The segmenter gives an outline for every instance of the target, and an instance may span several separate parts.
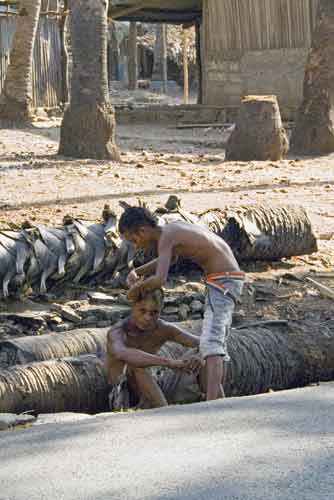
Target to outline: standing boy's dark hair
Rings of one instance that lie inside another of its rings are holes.
[[[127,207],[120,218],[118,226],[119,231],[122,235],[125,231],[130,232],[134,232],[142,226],[149,226],[153,228],[157,227],[157,220],[148,209],[141,207]]]

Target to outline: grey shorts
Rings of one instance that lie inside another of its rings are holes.
[[[223,357],[225,361],[231,361],[227,349],[227,340],[230,332],[232,321],[232,317],[235,307],[236,302],[241,296],[244,283],[244,279],[241,277],[244,273],[240,273],[240,277],[218,277],[212,278],[208,277],[207,284],[207,292],[205,310],[201,336],[200,339],[200,352],[204,359],[210,356],[218,355]]]

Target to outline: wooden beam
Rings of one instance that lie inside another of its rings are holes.
[[[147,1],[142,1],[136,4],[122,9],[117,10],[116,9],[114,15],[112,10],[111,8],[110,17],[115,20],[121,17],[124,17],[134,13],[142,9],[156,5],[156,0],[145,0]]]

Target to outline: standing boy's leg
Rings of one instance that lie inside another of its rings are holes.
[[[224,382],[224,362],[222,356],[209,356],[206,360],[206,400],[213,400],[225,397],[223,386]]]
[[[206,399],[211,400],[224,397],[223,382],[224,384],[224,362],[229,360],[226,343],[232,321],[232,316],[235,305],[234,300],[229,296],[225,295],[222,291],[213,289],[208,289],[207,298],[202,331],[200,348],[202,355],[206,361]]]

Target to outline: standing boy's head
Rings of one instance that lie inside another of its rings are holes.
[[[141,207],[127,207],[121,217],[118,225],[120,234],[127,240],[131,242],[138,248],[146,249],[151,246],[156,239],[156,235],[158,227],[158,223],[156,218],[151,213],[148,209]]]
[[[133,321],[138,329],[145,331],[149,330],[153,330],[157,325],[161,312],[163,305],[163,297],[164,297],[162,289],[157,289],[150,291],[144,291],[138,296],[137,300],[133,303],[132,312],[132,317]]]

